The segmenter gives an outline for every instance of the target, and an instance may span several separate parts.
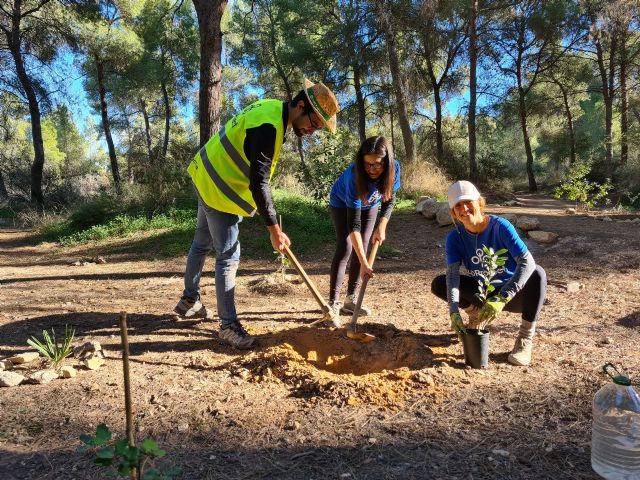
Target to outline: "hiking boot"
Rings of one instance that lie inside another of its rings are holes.
[[[240,322],[236,321],[230,325],[222,327],[221,328],[218,335],[221,340],[234,347],[240,349],[248,349],[253,345],[255,338],[249,334],[242,326]]]
[[[342,326],[342,322],[340,318],[340,313],[342,305],[341,302],[335,301],[329,304],[329,311],[325,313],[322,318],[324,326],[331,328],[339,328]]]
[[[513,365],[520,366],[527,366],[531,363],[532,349],[532,341],[524,338],[518,337],[515,342],[514,348],[508,357],[508,362]]]
[[[340,313],[348,315],[352,315],[356,307],[356,303],[357,299],[354,294],[347,296],[343,305],[340,311]],[[371,314],[371,310],[363,305],[362,304],[358,313],[358,316],[368,316]]]
[[[209,320],[213,319],[213,312],[205,307],[199,299],[195,300],[192,300],[186,297],[182,297],[174,309],[174,312],[182,317],[190,319],[204,318]]]

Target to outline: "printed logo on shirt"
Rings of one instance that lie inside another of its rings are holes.
[[[475,256],[471,257],[471,263],[478,266],[482,267],[482,262],[485,255],[482,248],[477,248]],[[482,276],[484,272],[483,268],[475,270],[470,270],[470,274],[473,276]],[[504,266],[499,266],[496,270],[497,276],[505,272]]]
[[[364,203],[363,201],[363,205],[367,206],[370,205],[374,205],[378,203],[382,199],[382,195],[380,193],[376,188],[374,191]]]

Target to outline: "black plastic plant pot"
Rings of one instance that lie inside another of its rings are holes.
[[[489,334],[488,330],[480,330],[467,328],[465,333],[460,333],[460,338],[463,345],[465,364],[470,366],[473,368],[484,368],[488,366],[489,352]]]

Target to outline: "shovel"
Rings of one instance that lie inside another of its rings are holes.
[[[347,328],[347,337],[354,340],[364,343],[369,343],[377,339],[374,335],[362,332],[357,332],[357,327],[356,327],[358,316],[362,303],[369,278],[369,275],[365,275],[362,282],[355,307],[350,324]],[[369,257],[369,264],[372,268],[380,244],[378,240],[376,240],[373,245]]]
[[[327,302],[324,299],[317,289],[317,288],[289,248],[289,247],[285,245],[283,250],[292,263],[300,276],[302,277],[305,283],[311,292],[314,298],[321,308],[324,315],[322,319],[317,321],[318,322],[326,320],[325,316],[329,313],[331,318],[333,317],[333,313]]]

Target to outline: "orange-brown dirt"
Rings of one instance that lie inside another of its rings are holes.
[[[448,231],[416,214],[395,214],[390,223],[386,254],[380,255],[364,301],[374,313],[359,320],[360,330],[377,336],[375,343],[361,344],[348,339],[343,331],[312,326],[320,311],[303,284],[259,292],[252,288],[273,272],[272,261],[243,260],[238,273],[237,297],[239,315],[258,343],[250,352],[237,351],[219,342],[214,321],[178,320],[170,313],[181,292],[185,257],[157,260],[152,253],[133,253],[137,237],[72,248],[34,243],[31,233],[10,228],[0,229],[0,358],[27,350],[26,339],[52,327],[62,333],[65,323],[75,326],[77,341],[98,340],[105,348],[106,364],[96,371],[81,370],[76,378],[0,389],[0,479],[85,479],[108,478],[85,454],[76,452],[80,436],[104,422],[120,437],[124,431],[123,388],[118,312],[129,312],[132,384],[137,439],[152,435],[168,453],[162,464],[180,464],[185,479],[534,479],[597,479],[590,467],[591,398],[607,381],[598,368],[608,360],[624,365],[632,376],[640,377],[640,223],[623,222],[635,217],[607,212],[612,221],[599,220],[606,214],[566,215],[566,204],[539,196],[521,196],[524,207],[489,206],[489,212],[536,216],[544,228],[561,236],[552,248],[527,241],[537,262],[547,270],[550,283],[535,342],[533,365],[524,368],[510,366],[506,360],[518,329],[518,315],[503,313],[490,334],[490,366],[483,371],[464,368],[461,346],[448,330],[447,306],[429,292],[431,280],[444,269],[443,241]],[[299,259],[323,293],[327,291],[331,244],[314,255]],[[214,308],[212,261],[207,262],[203,279],[203,302]],[[108,262],[73,265],[76,260],[102,255]],[[568,293],[565,284],[578,281],[583,288]]]

